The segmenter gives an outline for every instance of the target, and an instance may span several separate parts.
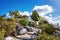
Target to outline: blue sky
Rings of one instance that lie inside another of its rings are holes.
[[[23,12],[24,11],[30,11],[28,12],[32,11],[32,10],[36,4],[38,6],[43,5],[49,5],[56,9],[56,12],[55,10],[53,16],[57,16],[60,15],[60,4],[59,6],[60,2],[59,3],[60,0],[0,0],[0,15],[5,14],[10,11],[13,10],[19,10]]]
[[[59,20],[58,21],[60,21],[58,18],[59,18],[60,18],[60,4],[60,0],[0,0],[0,15],[6,14],[10,11],[14,10],[18,10],[22,12],[27,11],[28,12],[32,12],[35,6],[40,6],[44,5],[53,6],[51,7],[55,10],[52,12],[51,11],[51,15],[56,19],[57,22],[57,19]],[[48,14],[47,13],[47,15],[48,15]]]

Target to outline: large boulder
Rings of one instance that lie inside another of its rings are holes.
[[[27,29],[26,28],[22,28],[19,32],[21,35],[27,33]]]

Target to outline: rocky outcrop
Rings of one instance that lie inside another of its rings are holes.
[[[28,27],[30,26],[26,27],[18,27],[17,30],[17,34],[20,34],[16,36],[16,38],[21,39],[33,39],[37,37],[39,33],[40,34],[41,33],[41,29],[36,28],[32,27]]]
[[[39,34],[37,33],[41,33],[41,29],[36,28],[32,27],[28,27],[30,26],[26,27],[18,27],[17,30],[17,34],[21,35],[20,34],[22,35],[25,34],[29,32],[33,32]]]
[[[16,33],[18,34],[14,35],[16,36],[10,37],[11,36],[5,37],[5,40],[17,40],[26,39],[30,39],[28,40],[33,39],[39,36],[37,35],[41,33],[41,29],[36,28],[28,26],[26,27],[22,26],[18,24],[17,23],[16,29]]]

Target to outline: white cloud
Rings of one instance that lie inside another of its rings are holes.
[[[30,16],[30,13],[28,11],[20,12],[20,11],[18,12],[22,15],[25,15]],[[8,12],[6,16],[9,18],[11,17],[11,15],[10,17]]]
[[[54,11],[53,10],[52,6],[46,5],[42,5],[44,6],[36,6],[32,9],[35,10],[39,13],[40,16],[45,16],[45,15],[50,13]]]
[[[59,23],[60,26],[60,17],[59,16],[57,17],[53,17],[45,16],[43,17],[47,19],[46,20],[50,23],[55,24]]]
[[[45,16],[46,20],[50,23],[55,24],[59,23],[60,26],[60,16],[56,17],[53,17]]]
[[[52,14],[49,14],[50,17],[52,17]]]
[[[25,15],[29,16],[30,15],[28,11],[25,11],[20,14]]]
[[[6,17],[10,18],[11,16],[10,17],[8,12],[6,16]]]
[[[18,12],[22,15],[25,15],[30,16],[30,13],[28,11],[20,12],[20,11]]]

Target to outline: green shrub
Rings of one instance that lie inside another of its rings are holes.
[[[49,24],[47,28],[46,26],[45,32],[48,34],[53,34],[54,31],[55,33],[55,27],[54,29],[53,25]]]
[[[28,26],[28,22],[29,24],[28,20],[24,19],[22,19],[19,21],[21,25],[26,26]]]

